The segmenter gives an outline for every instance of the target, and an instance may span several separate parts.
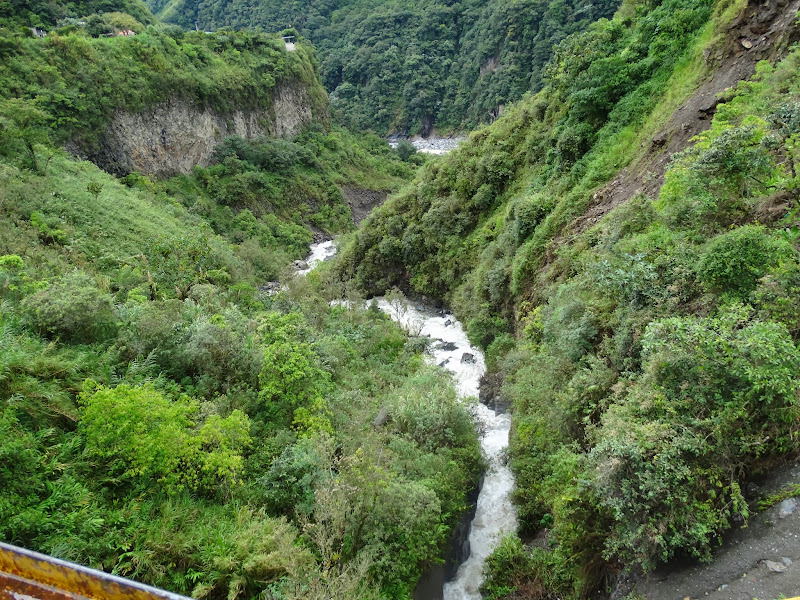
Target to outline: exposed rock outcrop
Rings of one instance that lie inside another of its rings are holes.
[[[157,105],[136,113],[121,111],[115,115],[106,131],[100,138],[98,148],[88,151],[74,144],[70,149],[81,157],[90,160],[105,170],[118,175],[123,175],[135,171],[158,177],[163,177],[190,172],[195,165],[208,166],[214,149],[223,138],[233,135],[249,138],[263,134],[279,137],[296,135],[303,126],[314,120],[313,103],[308,90],[300,84],[282,83],[275,88],[270,108],[261,109],[239,110],[228,113],[222,113],[210,108],[199,108],[189,100],[175,96]]]

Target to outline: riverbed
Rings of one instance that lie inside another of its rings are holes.
[[[416,137],[408,140],[414,145],[418,152],[427,154],[442,155],[447,154],[458,147],[466,138],[461,136],[449,137],[431,137],[427,138]],[[392,148],[396,148],[400,140],[406,138],[390,138],[389,143]]]

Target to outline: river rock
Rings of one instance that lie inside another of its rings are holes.
[[[476,363],[476,359],[474,355],[470,353],[463,353],[461,359],[461,363],[468,364],[474,364]]]
[[[449,319],[445,321],[444,326],[447,327],[451,326],[452,325],[452,321]]]
[[[769,560],[764,560],[763,562],[770,571],[778,573],[782,573],[785,572],[787,567],[785,565]]]
[[[448,352],[454,351],[457,349],[457,345],[452,342],[442,342],[436,345],[436,349]]]
[[[307,262],[303,260],[295,260],[293,264],[296,269],[299,270],[306,270],[310,267],[309,266]]]
[[[263,285],[258,288],[259,290],[268,294],[268,295],[272,295],[278,293],[281,289],[281,283],[278,281],[270,281]]]

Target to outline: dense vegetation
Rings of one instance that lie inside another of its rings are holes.
[[[154,24],[156,20],[141,0],[79,0],[66,3],[59,0],[8,0],[0,4],[0,27],[4,27],[21,30],[23,34],[29,35],[27,28],[36,28],[46,30],[59,25],[74,25],[81,21],[90,28],[99,27],[117,22],[121,27],[133,29],[138,26]]]
[[[339,188],[347,185],[394,191],[413,169],[380,139],[328,128],[322,116],[294,139],[221,139],[212,166],[159,182],[135,172],[118,179],[68,155],[57,146],[69,139],[97,137],[115,109],[137,110],[178,91],[193,102],[220,110],[269,102],[269,91],[282,76],[296,76],[324,101],[311,56],[301,47],[289,57],[276,38],[262,34],[193,34],[150,28],[134,38],[95,39],[78,26],[34,40],[11,28],[1,29],[0,172],[0,539],[200,598],[408,598],[424,568],[436,561],[483,468],[470,404],[458,402],[450,379],[423,362],[424,339],[411,338],[378,310],[329,305],[349,293],[322,271],[300,280],[286,268],[291,259],[305,256],[314,229],[335,233],[353,227]],[[269,295],[258,286],[279,277],[282,291]]]
[[[323,82],[331,94],[332,106],[343,124],[355,128],[373,128],[376,132],[429,133],[434,126],[442,130],[466,129],[495,118],[505,104],[518,99],[527,91],[540,89],[543,67],[550,57],[554,45],[573,32],[584,30],[592,21],[612,15],[618,4],[616,0],[589,2],[578,0],[492,0],[488,2],[473,0],[424,2],[416,0],[352,0],[334,3],[327,0],[310,0],[288,3],[277,0],[237,2],[182,0],[150,0],[149,7],[163,19],[190,29],[198,27],[213,30],[228,26],[243,28],[260,27],[270,32],[292,27],[311,40],[319,51]]]
[[[289,54],[279,36],[231,32],[213,35],[151,27],[136,37],[93,38],[83,29],[70,27],[41,39],[30,38],[5,29],[0,38],[0,82],[0,155],[16,165],[45,175],[52,153],[43,149],[67,143],[90,155],[117,110],[139,111],[175,96],[225,115],[235,110],[270,106],[272,90],[282,81],[305,87],[312,102],[315,123],[294,140],[262,138],[246,140],[234,136],[219,143],[213,165],[158,186],[207,219],[215,230],[237,244],[249,239],[250,262],[259,266],[260,274],[274,279],[286,259],[272,260],[271,252],[299,259],[306,251],[312,235],[308,223],[329,234],[351,227],[349,211],[341,195],[340,185],[349,184],[381,190],[394,189],[411,174],[411,166],[398,160],[386,144],[373,137],[357,138],[340,129],[329,130],[325,92],[320,86],[310,46],[301,43]],[[134,172],[123,180],[131,188],[150,189],[152,181]]]
[[[164,192],[129,188],[86,164],[57,155],[46,176],[0,164],[0,399],[0,539],[105,569],[197,597],[244,598],[263,593],[275,598],[356,597],[406,597],[425,565],[434,560],[480,469],[480,455],[469,406],[458,403],[449,380],[425,366],[420,353],[425,341],[412,341],[378,311],[330,308],[327,300],[342,293],[312,281],[287,281],[287,291],[270,297],[253,287],[261,273],[248,256],[249,237],[236,246],[212,233],[207,223]],[[384,406],[391,417],[382,428],[371,423]],[[103,185],[97,197],[86,188],[97,181]]]
[[[716,112],[711,129],[674,158],[657,197],[638,196],[617,207],[592,227],[567,229],[588,207],[601,186],[650,147],[652,138],[708,71],[706,59],[744,3],[667,0],[659,4],[624,3],[616,16],[564,41],[545,70],[545,88],[492,125],[473,134],[469,143],[443,161],[428,165],[415,182],[365,222],[343,254],[339,270],[371,294],[395,285],[447,299],[465,323],[472,339],[487,349],[487,363],[501,374],[514,411],[510,459],[517,481],[520,534],[505,539],[490,561],[485,591],[490,597],[583,598],[605,593],[613,575],[623,570],[647,570],[674,557],[708,557],[724,531],[747,520],[750,510],[745,483],[798,452],[800,342],[797,146],[800,129],[800,51],[795,50],[777,66],[761,65],[755,79],[729,92]]]
[[[69,26],[42,39],[29,38],[4,29],[0,38],[0,109],[6,118],[5,136],[24,128],[59,145],[71,141],[88,152],[117,110],[138,111],[174,96],[182,97],[201,108],[213,108],[223,116],[237,109],[268,107],[271,102],[271,92],[280,82],[288,80],[307,88],[318,121],[325,120],[326,99],[317,77],[314,58],[307,44],[298,45],[295,52],[287,52],[281,39],[275,35],[230,32],[215,35],[152,27],[134,37],[92,38],[86,28]]]

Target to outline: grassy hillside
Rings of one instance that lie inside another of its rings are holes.
[[[66,3],[59,0],[12,0],[0,4],[0,28],[7,28],[17,30],[26,35],[30,34],[27,28],[31,27],[46,30],[58,26],[70,26],[81,20],[91,28],[103,29],[113,27],[115,23],[126,28],[135,29],[156,23],[156,19],[141,0],[80,0]]]
[[[291,81],[306,88],[314,104],[314,114],[322,121],[327,115],[325,92],[319,84],[314,57],[307,45],[298,45],[296,52],[287,52],[281,39],[274,35],[247,33],[209,35],[151,28],[136,37],[93,38],[83,29],[67,28],[61,33],[53,33],[42,39],[32,39],[5,30],[0,38],[0,103],[0,111],[16,128],[44,129],[41,134],[60,144],[72,139],[82,145],[91,145],[109,123],[115,111],[137,112],[174,96],[186,99],[200,108],[212,108],[223,114],[239,109],[268,107],[272,101],[271,92],[281,81]]]
[[[663,185],[652,195],[641,193],[615,207],[610,195],[645,156],[667,142],[657,134],[719,63],[713,60],[734,45],[722,33],[758,12],[754,4],[666,1],[657,6],[624,4],[612,21],[602,21],[561,44],[545,71],[545,90],[523,102],[444,161],[428,166],[413,184],[364,224],[343,254],[340,270],[372,294],[394,285],[447,299],[466,323],[471,338],[487,349],[487,363],[501,375],[514,411],[511,449],[522,540],[548,540],[528,547],[516,536],[505,540],[490,562],[486,591],[490,597],[577,598],[602,594],[619,571],[648,569],[676,557],[708,558],[723,531],[746,522],[750,510],[745,483],[798,452],[798,315],[795,306],[799,219],[795,154],[798,99],[797,50],[774,67],[762,63],[754,80],[727,91],[709,129],[672,160]],[[652,187],[645,171],[635,183],[641,191]],[[611,202],[593,219],[600,202]]]
[[[505,104],[540,86],[543,66],[551,56],[552,46],[573,32],[583,30],[596,19],[610,16],[619,4],[611,0],[601,2],[526,0],[517,3],[506,0],[443,2],[419,2],[415,0],[354,0],[338,3],[317,0],[289,3],[272,0],[257,2],[198,2],[194,0],[174,0],[163,2],[153,0],[149,5],[162,19],[192,30],[196,24],[202,29],[261,27],[268,32],[293,27],[318,47],[323,83],[331,94],[333,108],[343,124],[358,129],[370,128],[377,132],[428,133],[433,126],[443,130],[463,130],[493,119]]]
[[[323,272],[295,280],[287,263],[306,254],[314,231],[339,232],[353,227],[340,190],[344,186],[393,191],[410,178],[415,163],[405,162],[382,140],[329,127],[322,117],[292,139],[221,139],[211,166],[159,182],[134,172],[118,179],[58,147],[68,139],[92,142],[117,109],[138,110],[173,94],[221,110],[270,104],[270,90],[283,78],[293,78],[325,105],[312,57],[302,46],[290,56],[276,37],[263,34],[186,34],[152,27],[133,38],[92,38],[81,25],[36,40],[10,28],[0,29],[0,318],[0,539],[200,598],[408,598],[423,570],[437,558],[483,467],[470,405],[458,403],[450,380],[423,362],[425,340],[411,339],[378,310],[332,308],[328,302],[347,293]],[[258,286],[281,277],[284,290],[272,296]],[[386,415],[382,427],[372,424],[378,413]]]
[[[150,28],[136,37],[93,38],[81,29],[52,34],[36,40],[6,30],[0,34],[0,80],[3,84],[0,93],[0,154],[12,164],[46,175],[53,147],[67,143],[91,155],[116,112],[138,112],[175,96],[200,109],[210,108],[220,115],[271,106],[273,89],[287,81],[307,92],[315,122],[295,140],[221,138],[213,165],[172,181],[164,187],[214,224],[215,231],[240,242],[244,231],[261,241],[261,246],[297,257],[304,253],[312,236],[308,224],[328,233],[343,231],[351,227],[349,211],[339,190],[342,185],[366,186],[379,190],[393,190],[412,173],[412,164],[400,162],[386,144],[370,137],[358,139],[342,129],[329,130],[326,94],[319,82],[312,48],[305,43],[289,54],[279,36],[231,32],[213,35]],[[134,173],[125,180],[130,187],[148,187],[152,183]]]

